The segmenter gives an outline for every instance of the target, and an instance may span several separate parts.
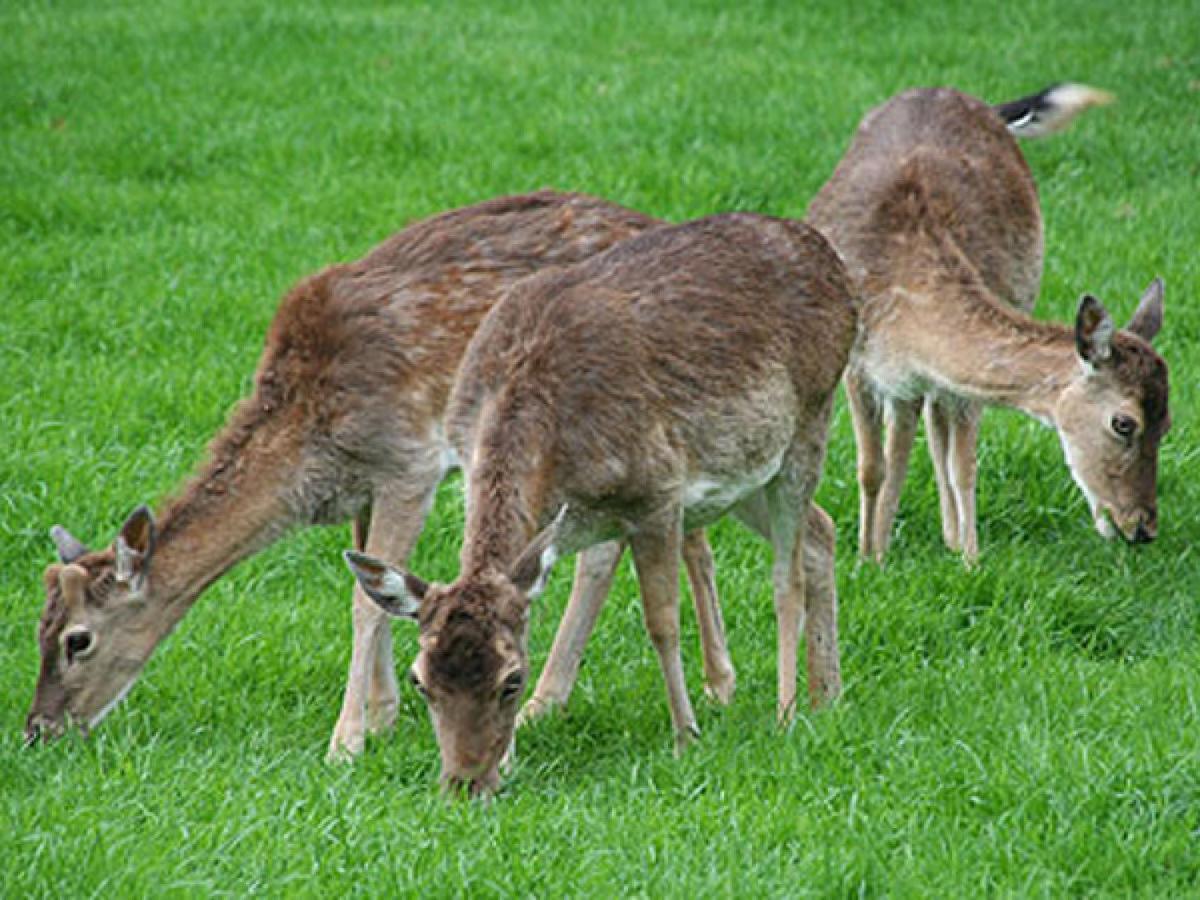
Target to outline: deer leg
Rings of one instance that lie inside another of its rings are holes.
[[[834,577],[835,529],[833,521],[825,511],[814,503],[809,505],[806,535],[803,548],[805,601],[805,620],[808,684],[811,705],[815,708],[837,699],[841,692],[840,658],[838,646],[836,581]]]
[[[956,502],[959,519],[958,530],[962,540],[961,547],[965,563],[970,566],[977,562],[979,552],[976,525],[977,442],[982,408],[977,404],[972,404],[953,422],[950,434],[949,463],[950,479]]]
[[[531,698],[525,703],[518,718],[518,727],[529,723],[553,709],[565,706],[576,681],[584,650],[610,590],[615,571],[625,547],[624,542],[608,542],[581,552],[577,560],[574,585],[548,657]],[[727,704],[732,698],[736,676],[727,648],[715,580],[715,568],[710,547],[701,529],[685,536],[683,550],[701,635],[701,646],[706,678],[705,692],[716,702]]]
[[[943,537],[945,545],[954,552],[962,549],[959,527],[959,510],[951,480],[949,468],[951,413],[944,405],[930,396],[924,404],[924,414],[929,450],[934,470],[939,499]]]
[[[614,541],[592,546],[577,556],[573,588],[548,657],[532,696],[524,705],[518,718],[518,727],[535,719],[554,708],[565,706],[577,677],[584,650],[608,594],[624,548],[623,542]]]
[[[777,678],[778,718],[781,725],[787,725],[794,717],[797,689],[797,656],[801,624],[805,613],[805,578],[803,550],[807,528],[807,514],[799,515],[807,506],[806,500],[776,481],[765,490],[770,520],[770,538],[773,550],[772,578],[777,629]]]
[[[837,640],[837,603],[834,570],[835,548],[835,527],[831,518],[816,503],[809,503],[807,517],[807,528],[803,550],[805,622],[809,692],[813,707],[838,697],[841,691],[840,661]],[[734,509],[734,514],[749,527],[774,545],[769,509],[763,492],[752,495]]]
[[[666,515],[667,520],[659,527],[645,521],[630,541],[641,592],[645,624],[651,641],[658,655],[667,693],[675,737],[676,753],[681,752],[699,732],[687,692],[683,671],[679,635],[678,571],[683,540],[681,511],[675,508]]]
[[[392,635],[389,617],[355,584],[353,600],[353,640],[350,666],[340,714],[331,739],[327,758],[331,760],[350,759],[362,751],[368,722],[372,731],[384,730],[394,724],[398,696],[392,654]],[[420,532],[438,481],[438,475],[424,479],[424,491],[409,482],[402,489],[384,489],[376,492],[371,510],[369,530],[356,523],[356,543],[361,532],[365,530],[364,551],[397,564],[405,561]]]
[[[732,699],[736,682],[736,675],[727,646],[724,624],[715,581],[715,566],[712,551],[703,529],[697,529],[684,536],[683,553],[699,627],[705,679],[705,693],[714,702],[726,706]]]
[[[920,401],[914,402],[892,402],[888,404],[888,416],[885,452],[885,474],[879,496],[875,524],[874,548],[876,561],[882,563],[889,543],[892,529],[897,512],[901,490],[906,476],[920,408]]]
[[[859,552],[863,558],[875,558],[876,515],[879,493],[884,477],[884,460],[881,436],[883,420],[881,407],[865,378],[853,372],[847,372],[844,381],[851,411],[857,450],[857,469],[860,503],[859,534]]]

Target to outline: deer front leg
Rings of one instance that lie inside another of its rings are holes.
[[[331,738],[327,760],[350,760],[363,750],[368,723],[372,732],[385,730],[394,724],[398,702],[398,694],[392,657],[392,634],[387,615],[355,584],[353,600],[353,640],[351,658],[342,707]],[[405,562],[419,534],[432,499],[438,478],[432,474],[424,479],[424,488],[408,483],[402,488],[377,490],[370,514],[370,523],[361,546],[364,551],[379,558],[398,563]],[[356,523],[355,543],[358,547],[363,531],[361,521]]]
[[[885,451],[885,473],[878,500],[878,507],[875,518],[874,555],[876,561],[882,563],[886,554],[898,508],[900,495],[906,475],[920,409],[920,401],[912,402],[893,401],[888,403],[887,432]]]
[[[553,709],[565,706],[576,681],[584,650],[609,592],[625,543],[610,542],[584,550],[577,559],[574,585],[548,657],[531,698],[524,705],[518,717],[518,727],[531,722]],[[711,549],[702,529],[685,536],[683,552],[699,626],[707,695],[716,702],[727,705],[732,698],[737,676],[728,652],[715,580],[715,569]]]
[[[732,699],[736,683],[736,674],[728,651],[723,620],[715,580],[715,566],[712,551],[704,531],[698,528],[684,537],[683,552],[699,628],[705,679],[705,693],[711,700],[726,706]]]
[[[859,522],[859,553],[863,558],[876,559],[875,536],[879,493],[884,477],[884,460],[882,439],[882,409],[865,378],[854,372],[847,372],[844,382],[852,416],[857,452],[857,472],[859,484],[860,513]]]
[[[614,575],[624,549],[623,542],[614,541],[592,546],[577,556],[573,588],[547,660],[530,699],[524,704],[517,721],[518,728],[555,708],[565,706],[575,683],[585,648],[611,587]]]
[[[676,753],[680,753],[699,733],[684,679],[679,637],[678,571],[682,545],[682,513],[676,509],[665,514],[655,523],[643,522],[630,541],[642,596],[644,618],[649,637],[657,652],[665,684],[675,737]]]
[[[947,547],[956,552],[962,548],[959,527],[959,510],[951,481],[949,455],[952,414],[945,405],[930,397],[925,400],[924,415],[929,451],[934,471],[939,500],[943,538]]]

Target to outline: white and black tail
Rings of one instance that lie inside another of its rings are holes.
[[[1037,138],[1063,130],[1081,113],[1090,107],[1108,105],[1115,101],[1115,96],[1108,92],[1085,85],[1072,83],[1059,83],[1051,86],[1037,93],[1007,103],[997,104],[993,108],[1005,122],[1010,132],[1019,138]]]

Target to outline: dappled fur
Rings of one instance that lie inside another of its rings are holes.
[[[205,496],[225,494],[248,468],[244,456],[254,441],[291,455],[299,481],[288,494],[292,513],[304,524],[343,520],[366,500],[379,470],[404,472],[406,444],[425,440],[425,430],[440,418],[462,350],[486,311],[509,285],[539,268],[568,264],[656,223],[649,218],[594,198],[544,191],[535,194],[501,198],[416,223],[380,245],[360,261],[330,267],[303,280],[286,295],[270,326],[251,396],[239,404],[226,428],[212,441],[207,466],[165,510],[159,530],[166,536],[212,502]],[[395,404],[380,404],[380,397],[395,397]]]

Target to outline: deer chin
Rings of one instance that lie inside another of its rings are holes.
[[[1118,526],[1111,507],[1099,499],[1077,471],[1071,447],[1060,434],[1062,446],[1071,476],[1084,497],[1089,509],[1095,529],[1105,540],[1112,540],[1119,536],[1131,541]]]
[[[137,680],[136,672],[110,701],[96,713],[89,718],[83,718],[76,720],[76,717],[69,713],[68,715],[73,724],[77,724],[85,738],[97,727],[127,695]]]

